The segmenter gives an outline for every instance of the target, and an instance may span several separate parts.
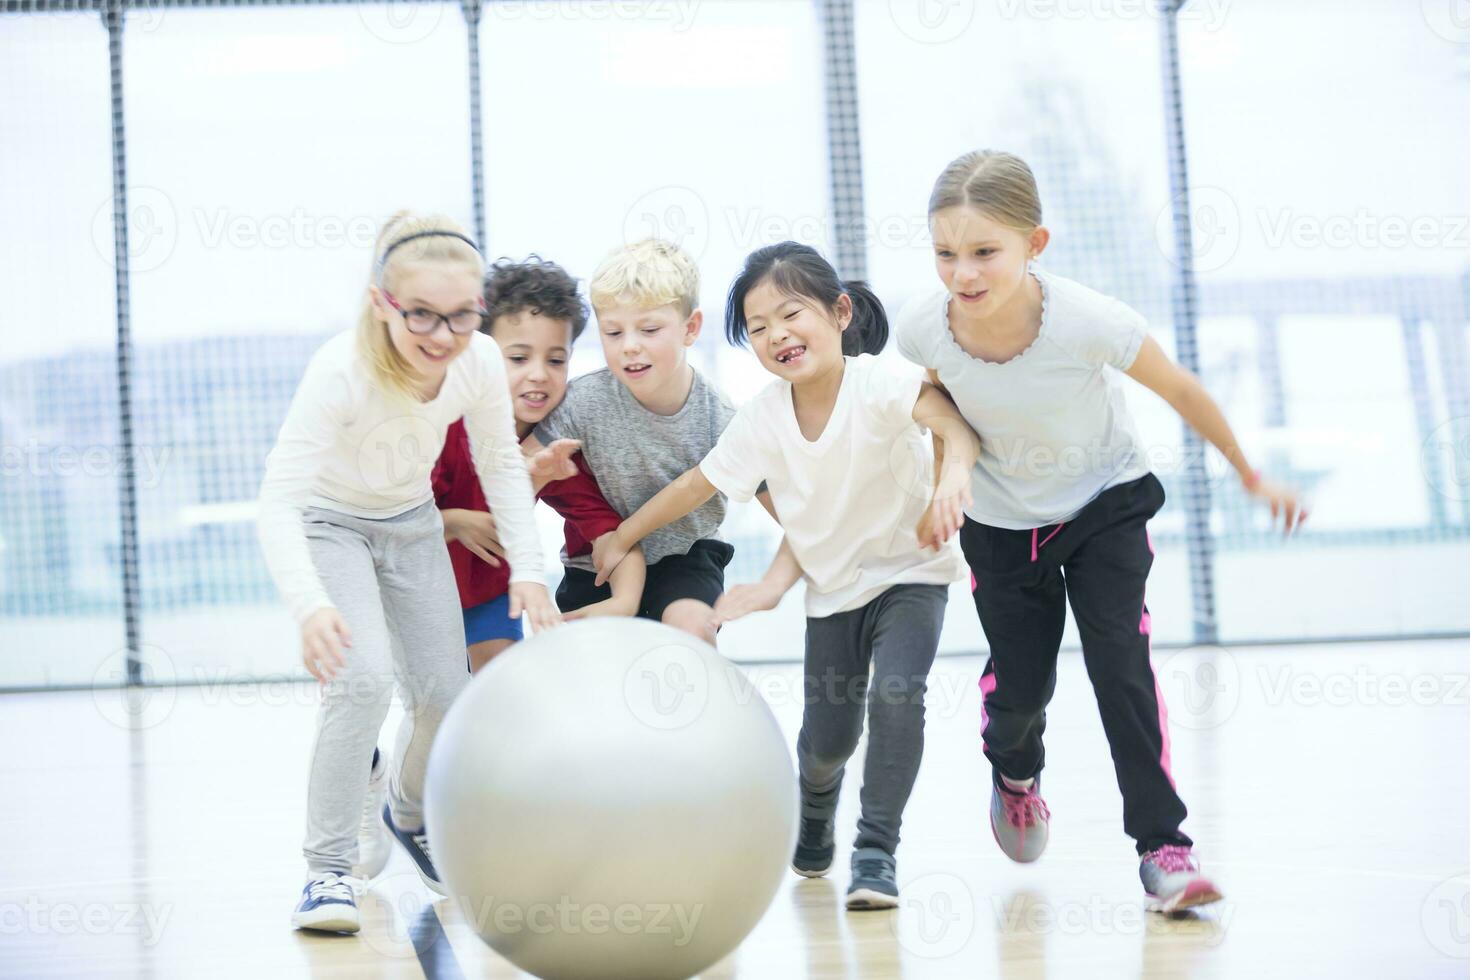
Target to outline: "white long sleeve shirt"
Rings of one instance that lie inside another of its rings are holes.
[[[272,577],[298,624],[318,609],[333,606],[313,565],[302,523],[303,510],[309,506],[367,519],[391,518],[433,500],[430,475],[452,423],[463,416],[471,444],[474,464],[512,569],[511,581],[543,581],[542,554],[533,518],[534,498],[514,428],[514,418],[502,356],[492,337],[478,333],[449,367],[439,394],[431,401],[409,404],[378,389],[358,352],[354,330],[329,339],[313,356],[292,401],[274,447],[268,456],[259,499],[258,533]]]

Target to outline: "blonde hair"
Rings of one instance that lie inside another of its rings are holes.
[[[380,231],[373,251],[372,284],[391,292],[394,281],[406,266],[416,263],[459,263],[479,278],[483,275],[483,260],[480,254],[464,240],[446,235],[420,238],[393,249],[384,263],[384,253],[395,243],[411,235],[439,231],[462,235],[466,234],[454,220],[442,215],[420,215],[401,209],[387,220]],[[412,401],[420,400],[415,384],[421,377],[394,347],[387,328],[375,315],[371,299],[365,297],[357,328],[357,345],[374,382],[388,394]]]
[[[983,211],[999,222],[1027,234],[1042,224],[1042,210],[1035,178],[1029,166],[1017,156],[1001,151],[983,150],[968,153],[952,161],[941,174],[935,184],[929,200],[928,214],[959,205],[968,205]]]
[[[589,282],[589,294],[594,310],[604,309],[626,299],[644,311],[668,305],[676,305],[687,318],[699,305],[699,271],[693,259],[677,245],[664,240],[648,238],[614,250],[598,266]]]

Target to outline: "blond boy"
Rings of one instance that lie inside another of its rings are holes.
[[[687,354],[702,326],[698,268],[686,253],[671,243],[650,238],[618,249],[605,258],[590,280],[589,291],[607,367],[572,380],[564,401],[538,425],[525,447],[530,451],[560,439],[579,440],[586,461],[609,503],[625,518],[709,453],[735,412],[725,396],[688,363]],[[645,538],[642,543],[648,567],[639,616],[665,623],[712,642],[711,609],[724,587],[724,572],[734,548],[717,535],[726,512],[726,498],[718,494],[697,510]],[[565,613],[610,597],[608,586],[597,586],[591,556],[564,556],[565,574],[555,599]]]

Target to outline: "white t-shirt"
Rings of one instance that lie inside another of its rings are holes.
[[[1002,364],[971,357],[956,341],[948,323],[949,292],[942,287],[907,303],[896,320],[895,337],[898,350],[911,361],[934,370],[981,441],[981,454],[972,473],[972,506],[965,511],[974,521],[1003,529],[1028,529],[1069,520],[1105,489],[1142,477],[1150,470],[1116,372],[1130,368],[1146,336],[1146,320],[1127,305],[1070,280],[1032,268],[1043,292],[1042,324],[1037,339],[1026,350]]]
[[[365,519],[389,519],[433,500],[430,472],[442,450],[449,425],[463,416],[477,471],[512,569],[511,581],[543,581],[542,554],[533,519],[534,498],[514,428],[514,418],[502,356],[494,340],[481,333],[473,335],[470,345],[449,365],[440,392],[431,402],[407,403],[378,389],[358,351],[354,330],[335,335],[314,354],[292,400],[275,445],[268,456],[259,499],[258,531],[268,568],[297,622],[331,603],[314,568],[302,524],[303,509],[311,506]]]
[[[807,441],[796,422],[791,383],[777,379],[741,407],[699,468],[714,486],[734,500],[748,501],[764,479],[785,533],[807,580],[806,609],[808,617],[824,617],[860,607],[896,584],[946,584],[963,578],[965,567],[953,540],[937,551],[920,549],[914,529],[932,493],[932,454],[912,416],[922,380],[898,375],[872,355],[848,357],[836,402],[825,428],[815,442]]]

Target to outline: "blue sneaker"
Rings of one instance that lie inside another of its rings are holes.
[[[441,896],[447,896],[447,892],[432,861],[426,830],[410,831],[399,828],[393,821],[390,804],[384,803],[382,811],[382,819],[389,831],[405,849],[414,863],[421,878],[430,889]]]
[[[800,835],[792,862],[792,869],[799,875],[812,878],[825,876],[831,868],[835,851],[833,838],[835,817],[824,818],[804,817],[801,821]]]
[[[293,914],[292,921],[295,928],[338,933],[357,933],[360,928],[360,920],[355,898],[360,881],[349,876],[329,872],[309,880],[303,889],[301,898]]]
[[[847,893],[846,906],[848,910],[875,910],[896,908],[898,904],[898,888],[896,882],[896,862],[894,856],[879,848],[865,847],[854,851],[852,861],[852,880]]]

